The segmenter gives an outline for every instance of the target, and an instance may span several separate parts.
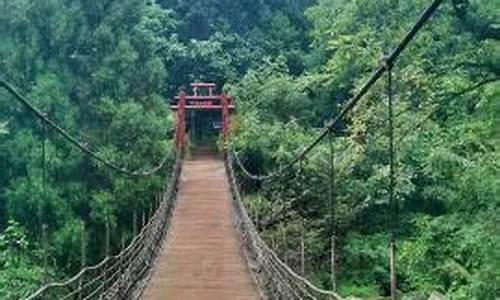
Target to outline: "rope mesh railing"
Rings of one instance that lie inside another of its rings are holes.
[[[30,296],[25,300],[34,300],[73,299],[77,300],[98,299],[123,299],[130,298],[132,294],[139,294],[143,286],[136,284],[146,277],[147,273],[158,254],[163,240],[169,227],[170,216],[177,196],[177,188],[182,166],[182,158],[178,155],[165,193],[159,206],[148,222],[126,248],[116,255],[107,257],[97,265],[82,269],[77,275],[66,281],[58,283],[49,283]]]
[[[249,215],[243,203],[233,165],[235,160],[230,152],[226,157],[225,164],[232,196],[234,211],[236,229],[239,235],[242,245],[244,256],[247,260],[248,266],[258,288],[265,299],[318,299],[341,300],[342,298],[334,292],[322,289],[316,286],[308,280],[295,272],[279,258],[277,254],[264,242]]]

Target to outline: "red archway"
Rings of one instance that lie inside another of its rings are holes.
[[[221,126],[224,144],[228,141],[230,129],[230,114],[235,108],[231,97],[225,94],[215,95],[216,84],[212,83],[192,83],[191,86],[193,94],[189,95],[184,91],[180,92],[179,95],[174,98],[175,100],[171,107],[172,111],[177,112],[177,124],[175,141],[177,149],[181,151],[184,150],[186,131],[186,111],[193,110],[210,111],[217,110],[221,111]]]

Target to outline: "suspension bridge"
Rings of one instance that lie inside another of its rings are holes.
[[[108,254],[106,258],[96,265],[83,267],[75,276],[65,281],[47,284],[29,296],[26,300],[51,299],[289,299],[343,299],[334,292],[335,287],[326,290],[317,286],[306,278],[303,271],[293,269],[265,242],[245,206],[240,189],[240,179],[245,176],[253,180],[270,182],[293,170],[293,166],[305,160],[317,145],[328,137],[331,147],[330,156],[331,182],[330,186],[331,218],[335,217],[334,142],[335,132],[351,111],[376,82],[386,74],[387,84],[389,141],[388,150],[390,157],[390,204],[394,219],[397,223],[398,202],[393,195],[394,177],[394,152],[392,94],[392,69],[397,59],[441,4],[443,0],[434,0],[423,12],[415,24],[391,52],[383,57],[373,73],[338,114],[328,122],[318,136],[296,154],[291,162],[266,175],[256,175],[248,171],[230,142],[230,115],[235,109],[235,104],[229,95],[215,95],[215,84],[193,83],[191,95],[183,91],[172,101],[171,106],[177,117],[175,137],[176,156],[168,180],[160,193],[157,205],[136,236],[115,255]],[[199,148],[191,158],[186,157],[186,141],[187,113],[194,110],[215,111],[220,115],[223,144],[222,154],[217,155]],[[97,154],[34,106],[5,80],[0,80],[0,86],[51,129],[55,131],[85,154],[118,173],[133,177],[147,177],[167,167],[167,157],[151,170],[131,171]],[[396,260],[395,241],[397,236],[394,227],[390,235],[391,299],[397,299]],[[333,250],[330,261],[324,263],[331,264],[332,282],[335,282],[335,258]],[[333,249],[335,245],[335,227],[331,226],[331,232]]]

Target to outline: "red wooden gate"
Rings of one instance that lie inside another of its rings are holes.
[[[175,102],[171,105],[171,109],[177,113],[177,118],[175,143],[178,150],[183,151],[185,146],[186,126],[186,111],[193,110],[217,110],[221,111],[222,132],[224,144],[226,144],[228,140],[230,131],[230,114],[235,108],[231,97],[225,94],[215,95],[216,84],[212,83],[192,83],[191,87],[193,91],[193,95],[187,95],[185,91],[180,92],[179,95],[174,98]]]

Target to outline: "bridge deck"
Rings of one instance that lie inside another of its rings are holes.
[[[259,298],[245,262],[240,253],[237,234],[232,222],[232,211],[229,190],[223,162],[213,157],[203,155],[184,163],[177,205],[173,213],[171,229],[150,280],[142,298],[150,300],[163,300],[168,299],[177,300],[202,299],[206,300],[215,299],[220,300],[229,299],[233,300],[254,299]]]

